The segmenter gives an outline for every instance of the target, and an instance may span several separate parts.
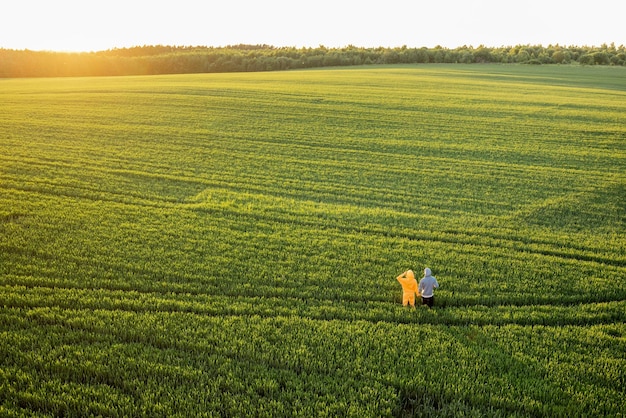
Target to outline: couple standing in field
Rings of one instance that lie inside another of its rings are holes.
[[[440,287],[436,279],[432,274],[430,268],[424,268],[424,277],[419,282],[419,286],[415,278],[414,272],[410,269],[399,275],[397,278],[402,287],[403,293],[403,306],[409,305],[414,308],[415,306],[415,295],[421,296],[423,305],[427,305],[430,309],[434,304],[434,289]]]

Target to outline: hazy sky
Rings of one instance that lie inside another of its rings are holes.
[[[437,45],[452,48],[464,45],[505,46],[523,44],[598,46],[604,43],[626,44],[626,0],[436,0],[387,0],[381,1],[359,0],[203,0],[123,0],[6,0],[0,8],[0,48],[67,51],[93,51],[142,45],[217,46],[240,44],[265,44],[280,46],[340,47],[350,45],[369,47],[384,46],[432,47]]]

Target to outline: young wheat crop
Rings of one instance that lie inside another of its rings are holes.
[[[626,281],[626,123],[626,80],[622,68],[436,65],[330,69],[293,72],[98,78],[18,79],[0,83],[0,416],[409,416],[416,412],[433,416],[619,416],[626,408]],[[440,282],[434,309],[403,310],[396,275],[410,267],[418,272],[428,265]]]

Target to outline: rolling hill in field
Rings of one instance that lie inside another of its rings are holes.
[[[625,410],[626,364],[626,75],[623,68],[608,67],[467,65],[405,65],[277,72],[127,77],[20,79],[0,81],[0,416],[207,416],[619,416]],[[433,309],[403,307],[397,275],[409,268],[419,273],[429,266],[440,283]]]

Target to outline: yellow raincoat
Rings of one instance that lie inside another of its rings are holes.
[[[407,271],[398,276],[397,279],[402,286],[403,294],[403,306],[411,305],[409,306],[415,307],[415,295],[420,296],[416,279],[412,270],[407,270]]]

